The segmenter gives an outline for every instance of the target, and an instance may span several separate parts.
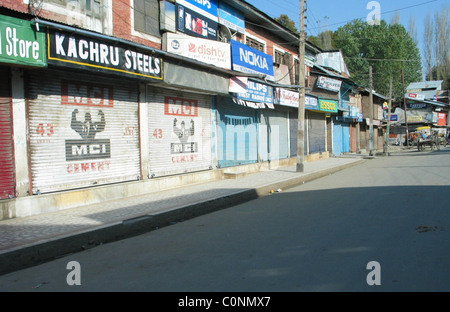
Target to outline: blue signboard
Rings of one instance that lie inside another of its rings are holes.
[[[193,10],[198,13],[202,14],[207,17],[217,22],[218,18],[218,9],[217,0],[177,0],[177,4],[178,3]]]
[[[266,103],[273,104],[273,88],[267,85],[254,82],[249,80],[247,84],[247,93],[236,93],[237,98],[242,100],[261,103]]]
[[[231,40],[232,64],[233,70],[248,73],[265,74],[269,80],[274,80],[274,75],[273,60],[272,56],[257,50],[235,40]]]
[[[305,97],[305,109],[314,110],[318,110],[318,98],[307,95]]]
[[[220,23],[232,29],[241,33],[245,33],[245,19],[243,14],[230,6],[223,2],[219,2],[219,23]]]

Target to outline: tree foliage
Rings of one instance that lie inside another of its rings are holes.
[[[309,41],[320,48],[324,50],[329,50],[336,49],[334,42],[335,33],[331,30],[327,30],[327,31],[322,32],[316,36],[310,36],[308,37],[308,41]]]
[[[339,28],[334,35],[334,46],[342,51],[353,80],[358,83],[364,86],[369,86],[369,67],[372,66],[373,70],[373,86],[376,91],[387,96],[389,92],[389,84],[391,76],[394,83],[393,96],[398,99],[403,97],[404,92],[402,78],[402,71],[404,72],[405,86],[412,82],[420,81],[422,69],[420,53],[419,49],[414,41],[403,26],[399,24],[388,24],[383,20],[377,25],[371,25],[361,20],[355,20]]]
[[[298,31],[296,27],[295,22],[290,19],[288,15],[284,14],[283,14],[279,16],[281,17],[275,18],[275,20],[287,28],[294,32],[298,33]]]

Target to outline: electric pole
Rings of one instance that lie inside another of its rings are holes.
[[[404,70],[402,67],[402,76],[403,92],[404,106],[405,124],[406,132],[406,136],[405,140],[406,146],[409,146],[409,133],[407,117],[407,106],[405,94],[406,92],[405,85]]]
[[[373,98],[373,81],[372,66],[370,66],[369,69],[370,88],[369,105],[370,106],[369,113],[370,120],[369,131],[369,155],[373,157],[374,139],[373,118],[374,113]]]
[[[389,155],[389,138],[390,132],[391,114],[392,96],[393,80],[391,76],[390,83],[389,99],[388,106],[387,123],[386,132],[385,149],[384,153],[387,155]]]
[[[304,9],[305,0],[301,0],[300,7],[300,23],[299,46],[299,96],[298,119],[298,125],[297,148],[297,161],[296,172],[304,172],[304,158],[305,160],[304,152],[305,132],[304,134],[305,124],[305,94],[306,90],[305,81],[305,42],[306,38],[305,29],[305,7]]]

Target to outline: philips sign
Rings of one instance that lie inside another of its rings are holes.
[[[234,70],[249,73],[265,74],[269,80],[274,80],[273,60],[272,56],[252,48],[246,45],[233,40],[231,40],[232,60],[232,65]]]

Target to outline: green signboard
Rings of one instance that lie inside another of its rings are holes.
[[[0,15],[0,63],[8,63],[27,66],[43,67],[47,65],[45,48],[46,46],[45,33],[43,32],[36,31],[30,21],[23,20],[6,16]]]
[[[331,100],[319,99],[319,109],[320,111],[336,113],[338,110],[338,102],[336,101]]]

